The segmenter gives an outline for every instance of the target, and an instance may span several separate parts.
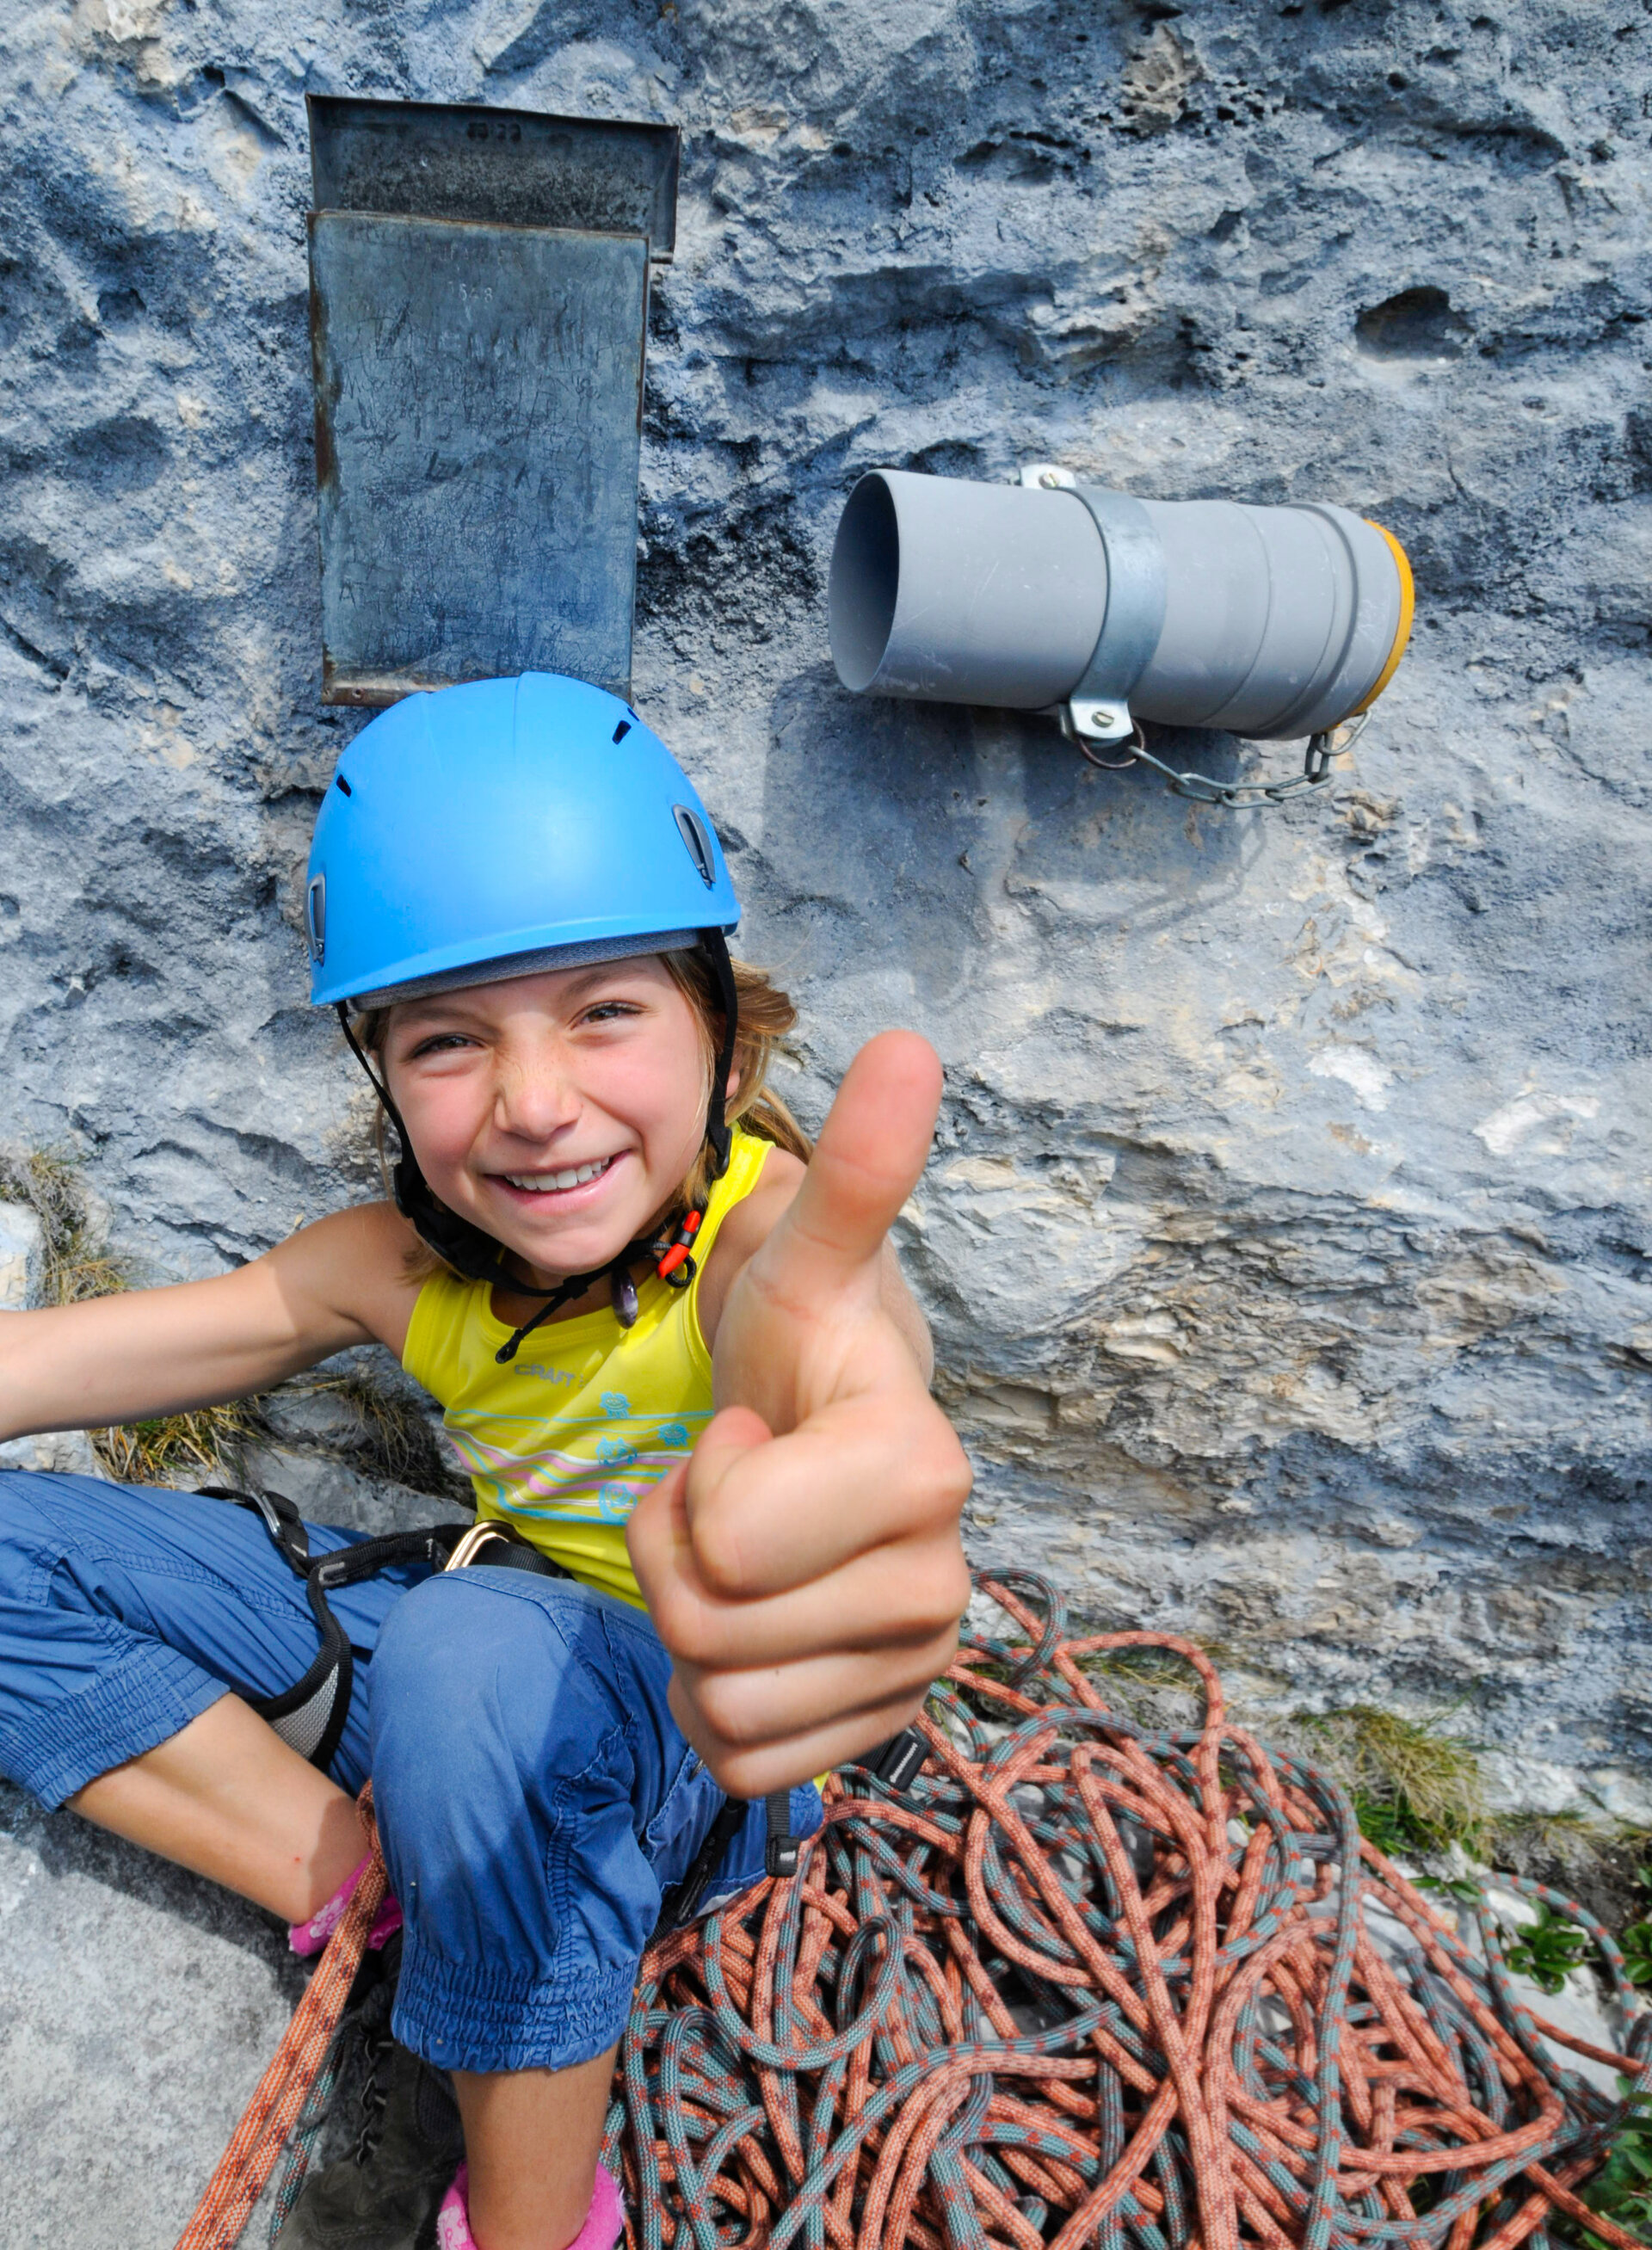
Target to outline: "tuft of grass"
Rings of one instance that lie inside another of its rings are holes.
[[[40,1222],[44,1239],[46,1302],[60,1306],[112,1294],[134,1285],[128,1262],[110,1253],[98,1238],[78,1156],[63,1149],[38,1148],[24,1151],[0,1151],[0,1200],[19,1203],[32,1211]]]
[[[244,1404],[238,1402],[188,1411],[90,1432],[93,1447],[111,1478],[117,1482],[165,1485],[198,1471],[234,1473],[252,1426]]]
[[[342,1398],[354,1416],[361,1434],[361,1451],[373,1467],[393,1481],[408,1483],[425,1465],[432,1447],[428,1429],[411,1400],[393,1394],[367,1374],[352,1372],[338,1377],[325,1377],[305,1386],[314,1391],[331,1393]]]
[[[1200,1683],[1188,1665],[1172,1652],[1149,1648],[1094,1652],[1077,1659],[1078,1668],[1089,1677],[1158,1688],[1172,1688],[1194,1697],[1201,1693]]]
[[[1431,1722],[1407,1719],[1374,1707],[1358,1705],[1324,1715],[1299,1715],[1296,1723],[1312,1736],[1324,1762],[1349,1790],[1363,1834],[1384,1853],[1439,1852],[1455,1842],[1476,1855],[1483,1853],[1490,1830],[1478,1761],[1469,1746]]]
[[[1147,1647],[1093,1652],[1076,1660],[1080,1669],[1091,1680],[1111,1708],[1132,1723],[1150,1728],[1183,1728],[1195,1722],[1203,1694],[1199,1679],[1186,1662],[1172,1652]]]
[[[446,1453],[417,1402],[369,1368],[320,1377],[300,1376],[282,1388],[297,1397],[325,1397],[342,1407],[347,1430],[335,1427],[308,1439],[301,1430],[288,1433],[299,1442],[318,1442],[343,1449],[358,1469],[445,1501],[468,1497],[470,1481]],[[281,1417],[273,1411],[266,1417],[280,1437]],[[270,1404],[273,1410],[280,1393],[272,1393]]]
[[[77,1154],[61,1148],[0,1151],[0,1201],[16,1202],[32,1211],[41,1224],[45,1254],[44,1297],[49,1305],[63,1306],[115,1294],[136,1286],[133,1266],[103,1243]],[[232,1403],[90,1432],[99,1460],[114,1480],[166,1485],[183,1474],[232,1469],[251,1426],[244,1406]]]
[[[1625,1950],[1631,1959],[1645,1955],[1642,1981],[1652,1982],[1652,1929],[1645,1939],[1628,1936],[1628,1930],[1646,1926],[1652,1902],[1652,1868],[1647,1866],[1652,1837],[1636,1825],[1615,1822],[1603,1813],[1572,1812],[1499,1815],[1494,1821],[1485,1857],[1494,1865],[1544,1882],[1564,1895],[1576,1897],[1609,1929],[1625,1933]]]

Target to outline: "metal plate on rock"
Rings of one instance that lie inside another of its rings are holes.
[[[323,700],[382,707],[416,689],[529,669],[562,671],[628,694],[648,252],[646,237],[323,210],[310,215],[311,300],[322,567]]]
[[[347,210],[646,235],[655,260],[668,259],[674,249],[681,135],[674,126],[639,121],[574,118],[473,105],[440,105],[314,96],[308,99],[316,210]]]

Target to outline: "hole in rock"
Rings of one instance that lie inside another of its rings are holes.
[[[1358,314],[1354,330],[1359,348],[1372,357],[1417,359],[1446,358],[1460,355],[1472,333],[1470,323],[1452,307],[1448,293],[1435,286],[1425,286],[1407,289]]]

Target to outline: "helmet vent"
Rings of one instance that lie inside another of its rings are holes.
[[[336,787],[348,798],[354,794],[350,784],[342,773],[335,776]]]
[[[325,929],[325,874],[319,873],[308,882],[306,907],[309,947],[314,962],[320,965],[324,960]]]
[[[614,744],[619,743],[630,730],[632,723],[630,719],[619,721],[614,730],[612,739]]]
[[[697,812],[680,804],[673,808],[676,825],[702,881],[708,889],[714,887],[716,879],[713,841],[707,824]]]

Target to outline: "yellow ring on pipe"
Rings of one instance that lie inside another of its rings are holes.
[[[1390,684],[1408,644],[1414,615],[1414,581],[1408,558],[1399,540],[1384,527],[1366,519],[1386,541],[1393,556],[1400,576],[1401,597],[1400,619],[1395,637],[1383,669],[1369,694],[1348,714],[1351,718],[1369,710]]]

